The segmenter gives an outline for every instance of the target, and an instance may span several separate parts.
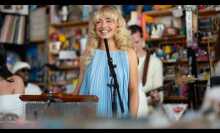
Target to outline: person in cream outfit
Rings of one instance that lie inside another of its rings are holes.
[[[131,25],[130,24],[129,29],[130,30],[132,35],[133,45],[136,51],[138,58],[138,71],[139,85],[138,83],[139,91],[139,98],[138,117],[140,118],[144,118],[148,116],[155,108],[158,105],[163,102],[163,92],[158,90],[163,86],[163,68],[161,60],[157,58],[155,53],[151,53],[151,51],[147,49],[146,51],[144,48],[145,44],[144,40],[142,36],[142,28],[137,25]]]

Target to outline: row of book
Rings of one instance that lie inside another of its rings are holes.
[[[1,29],[0,40],[1,43],[5,43],[20,44],[24,44],[25,38],[25,18],[26,20],[25,16],[10,15],[6,15]]]

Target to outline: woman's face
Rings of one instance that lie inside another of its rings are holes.
[[[115,21],[115,20],[112,19],[107,17],[101,17],[103,18],[99,18],[95,24],[96,34],[97,32],[98,37],[100,37],[102,39],[108,39],[113,38],[114,34],[116,33],[117,25]]]

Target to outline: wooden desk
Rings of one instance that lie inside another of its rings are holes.
[[[21,94],[20,99],[25,102],[25,116],[26,120],[34,121],[39,120],[54,120],[52,119],[64,120],[69,119],[67,120],[75,119],[73,120],[83,119],[96,118],[96,109],[98,100],[98,96],[84,95],[77,95],[65,94],[55,93],[57,94],[52,94],[48,96],[48,94],[36,95],[22,95]],[[48,97],[53,97],[54,100],[55,98],[55,102],[51,102]]]

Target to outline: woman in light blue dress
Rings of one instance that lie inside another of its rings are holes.
[[[73,94],[86,95],[94,95],[98,96],[99,100],[97,106],[97,117],[111,118],[113,117],[112,104],[112,95],[113,87],[110,87],[111,80],[109,68],[107,60],[107,56],[104,43],[104,39],[107,39],[111,58],[116,66],[115,71],[117,76],[117,80],[119,85],[119,90],[123,104],[124,112],[122,113],[119,103],[118,95],[115,96],[117,97],[116,104],[117,102],[116,118],[129,118],[130,116],[135,118],[137,115],[138,102],[137,77],[137,57],[134,50],[131,47],[130,32],[127,30],[125,21],[120,13],[116,7],[110,6],[102,6],[95,14],[91,20],[89,26],[89,37],[87,47],[81,59],[80,76],[79,84],[77,86]]]

